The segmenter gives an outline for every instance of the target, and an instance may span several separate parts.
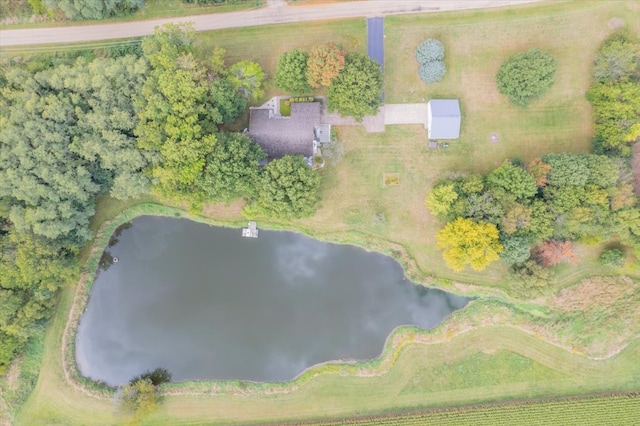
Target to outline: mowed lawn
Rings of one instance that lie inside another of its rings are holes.
[[[485,172],[509,157],[520,156],[523,160],[552,151],[588,151],[591,133],[591,111],[583,95],[589,84],[589,66],[600,43],[612,31],[607,24],[612,17],[623,18],[634,31],[640,33],[640,8],[635,1],[547,3],[511,9],[394,17],[386,19],[386,94],[388,102],[418,102],[435,97],[460,97],[463,113],[463,136],[445,149],[427,150],[425,130],[419,126],[389,126],[385,134],[367,134],[361,127],[342,127],[337,130],[347,150],[340,166],[323,170],[322,198],[317,216],[293,222],[293,226],[312,235],[356,244],[393,254],[408,264],[411,275],[426,280],[430,275],[488,285],[504,285],[504,268],[497,263],[482,274],[464,271],[458,275],[447,269],[435,247],[435,234],[442,225],[429,215],[423,204],[428,189],[439,176],[450,171]],[[409,344],[386,355],[396,363],[385,374],[370,377],[365,370],[346,368],[313,377],[284,394],[245,390],[219,396],[209,392],[192,395],[185,385],[183,395],[169,395],[145,424],[221,424],[340,417],[490,401],[638,388],[640,345],[638,340],[610,360],[596,361],[572,353],[511,327],[482,327],[453,337],[443,344]],[[37,387],[19,414],[16,424],[112,424],[121,422],[114,401],[87,396],[67,383],[62,374],[60,340],[73,299],[73,286],[63,290],[59,308],[47,334],[42,368]],[[200,36],[205,50],[215,46],[227,48],[229,62],[246,59],[259,61],[271,77],[280,52],[331,40],[342,42],[349,50],[366,50],[364,19],[209,32]],[[495,90],[494,75],[501,61],[511,53],[536,46],[552,51],[559,63],[557,81],[548,94],[525,111],[513,107]],[[413,56],[416,45],[427,37],[437,37],[446,44],[448,73],[443,83],[428,87],[419,81]],[[205,212],[224,212],[226,221],[240,220],[238,204],[227,207],[208,206]],[[400,185],[384,187],[383,173],[400,173]],[[499,143],[489,143],[489,133],[499,133]],[[215,390],[215,384],[195,385],[197,389]],[[277,227],[291,224],[274,222],[263,225]],[[595,256],[595,250],[584,248],[586,256]]]
[[[456,274],[446,267],[435,245],[436,232],[443,226],[424,208],[424,197],[437,178],[457,172],[486,173],[510,157],[526,161],[549,152],[589,152],[593,132],[591,109],[585,95],[591,81],[590,71],[595,54],[601,43],[612,31],[609,22],[614,17],[623,19],[631,30],[640,33],[640,8],[636,2],[604,2],[562,2],[502,10],[439,14],[393,16],[385,19],[385,93],[387,103],[420,102],[433,98],[460,98],[462,114],[462,132],[459,140],[451,141],[447,149],[429,150],[426,146],[426,132],[419,126],[388,126],[385,134],[368,134],[361,128],[340,127],[340,139],[346,143],[346,159],[337,169],[327,171],[319,214],[305,223],[317,233],[339,231],[344,235],[334,237],[376,248],[392,241],[404,247],[416,266],[411,272],[416,279],[425,280],[431,275],[472,283],[508,287],[503,280],[507,269],[497,261],[481,274],[468,269]],[[504,95],[497,93],[495,75],[502,61],[510,55],[533,47],[539,47],[552,53],[558,62],[556,81],[548,92],[525,109],[512,106]],[[426,85],[419,79],[414,54],[416,46],[426,38],[438,38],[444,45],[448,72],[441,83]],[[580,277],[602,271],[592,261],[600,254],[598,247],[579,247],[583,265],[561,273],[562,280],[556,285],[565,285]],[[382,187],[384,172],[400,172],[400,186]],[[375,213],[384,213],[387,223],[383,226],[372,219]],[[497,142],[489,141],[492,132],[500,136]],[[346,230],[357,231],[344,236]]]

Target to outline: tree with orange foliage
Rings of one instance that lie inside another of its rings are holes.
[[[526,170],[534,176],[537,186],[542,187],[546,186],[547,182],[547,176],[551,169],[550,165],[544,162],[539,158],[535,158],[527,164]]]
[[[546,241],[534,249],[534,258],[541,264],[546,267],[550,267],[562,262],[569,262],[574,264],[578,262],[578,258],[575,254],[573,243],[571,241],[551,240],[550,241]]]
[[[314,88],[318,88],[322,86],[328,87],[333,79],[339,75],[341,70],[345,67],[346,51],[336,43],[330,42],[325,44],[317,45],[310,50],[307,66],[307,75],[308,83]]]

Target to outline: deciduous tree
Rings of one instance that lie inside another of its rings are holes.
[[[433,215],[443,218],[449,214],[453,203],[457,200],[459,195],[456,191],[454,182],[445,182],[434,187],[427,195],[425,203],[427,207]]]
[[[448,266],[456,271],[461,271],[466,265],[470,265],[474,270],[482,270],[493,261],[498,260],[503,248],[499,240],[499,232],[495,225],[487,223],[478,223],[469,219],[459,218],[446,225],[437,235],[437,244],[439,249],[443,250],[443,256]]]
[[[536,194],[537,190],[537,186],[534,176],[521,168],[506,160],[502,165],[492,171],[487,177],[487,182],[489,186],[501,188],[514,196],[518,200],[529,198]]]
[[[550,165],[544,162],[539,158],[535,158],[527,164],[527,171],[534,176],[536,183],[539,187],[545,187],[548,181],[547,177],[551,169]]]
[[[346,64],[346,51],[334,42],[314,46],[310,51],[307,66],[307,77],[308,83],[311,87],[316,88],[323,86],[329,87],[333,79],[339,75]]]
[[[143,46],[144,56],[149,60],[152,69],[143,87],[140,103],[139,123],[136,129],[139,149],[159,154],[151,169],[152,176],[157,180],[159,189],[167,195],[190,191],[196,181],[201,175],[205,162],[205,156],[212,151],[216,137],[206,134],[203,128],[211,122],[215,124],[221,121],[218,113],[214,118],[205,101],[207,90],[204,84],[205,70],[197,61],[193,55],[193,28],[187,25],[178,26],[170,24],[155,30],[154,36],[144,39]]]
[[[571,186],[584,187],[589,179],[590,175],[588,161],[585,156],[571,153],[551,153],[543,156],[543,161],[549,165],[551,169],[548,175],[548,185],[553,186]]]
[[[255,192],[259,177],[258,163],[265,155],[261,148],[247,137],[237,133],[218,133],[217,142],[212,151],[206,158],[206,163],[202,179],[199,183],[199,190],[206,201],[230,201],[237,198],[252,196]]]
[[[636,79],[640,78],[640,40],[625,29],[611,35],[603,44],[596,56],[593,72],[594,79],[602,83],[608,82],[613,83],[629,79]]]
[[[287,156],[271,161],[264,169],[258,182],[257,195],[255,202],[255,207],[259,213],[268,216],[282,218],[292,218],[310,216],[315,212],[318,196],[318,191],[320,183],[320,176],[308,166],[303,157],[299,156]]]
[[[264,77],[264,73],[261,67],[258,63],[249,61],[241,61],[232,65],[229,70],[229,75],[228,79],[238,92],[247,98],[252,98],[255,100],[262,98],[264,96],[264,92],[262,88]]]
[[[382,97],[383,82],[380,65],[365,55],[357,53],[353,53],[348,56],[345,68],[332,82],[327,95],[328,107],[330,111],[336,111],[343,116],[351,116],[361,121],[365,115],[375,115],[382,104]]]
[[[76,20],[95,19],[101,19],[123,14],[128,14],[144,6],[144,0],[43,0],[48,9],[54,10],[58,9],[62,11],[68,19]]]
[[[508,265],[511,265],[524,262],[529,259],[531,252],[531,243],[527,238],[519,236],[506,236],[500,239],[504,251],[500,255],[500,259]]]
[[[312,89],[307,78],[307,66],[309,58],[309,54],[305,51],[300,49],[294,49],[284,53],[279,58],[274,79],[275,85],[279,88],[290,93],[299,95],[309,93]]]

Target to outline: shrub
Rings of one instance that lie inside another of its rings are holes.
[[[522,107],[526,107],[531,100],[540,96],[552,86],[557,65],[554,58],[548,53],[539,49],[531,49],[527,51],[513,55],[503,62],[497,74],[496,79],[497,85],[500,92],[508,96],[511,102],[516,105]]]
[[[133,385],[137,382],[143,380],[149,381],[153,386],[158,386],[162,384],[171,382],[172,375],[167,369],[159,367],[152,371],[150,370],[146,371],[140,375],[135,377],[131,379],[129,383]]]
[[[419,64],[425,64],[431,62],[438,61],[442,61],[444,58],[444,47],[441,42],[435,39],[428,39],[419,44],[415,53],[416,59]]]
[[[446,67],[443,61],[433,61],[425,64],[421,64],[419,68],[418,73],[422,81],[426,83],[435,83],[441,81],[444,77],[446,73]]]
[[[532,296],[536,294],[540,294],[549,284],[551,277],[551,271],[531,259],[529,259],[522,263],[513,264],[510,270],[511,276],[515,289],[522,296]]]
[[[508,265],[525,262],[529,259],[531,253],[529,240],[527,238],[515,236],[515,237],[508,236],[500,239],[504,250],[500,255],[500,259]]]
[[[599,260],[603,265],[616,268],[621,267],[625,264],[626,255],[624,251],[620,249],[614,248],[606,249],[602,252]]]

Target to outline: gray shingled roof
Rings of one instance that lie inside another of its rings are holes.
[[[459,138],[460,133],[461,117],[459,103],[457,99],[433,99],[429,101],[430,125],[428,131],[428,137],[431,139],[455,139]]]
[[[277,158],[287,155],[313,156],[314,127],[320,123],[321,102],[311,102],[309,103],[291,103],[291,117],[274,117],[271,109],[265,108],[250,108],[250,115],[249,134],[255,142],[261,146],[269,157]]]

